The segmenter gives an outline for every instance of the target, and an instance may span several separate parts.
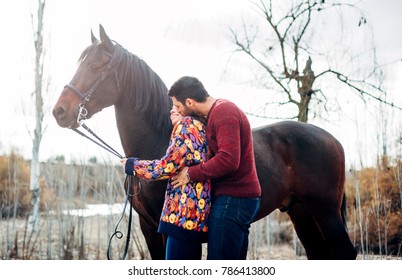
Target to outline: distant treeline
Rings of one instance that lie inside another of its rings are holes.
[[[122,184],[124,177],[124,173],[120,166],[102,164],[98,164],[95,157],[84,163],[77,163],[65,164],[63,156],[58,156],[46,162],[42,162],[41,167],[40,185],[41,187],[41,210],[43,211],[51,205],[59,203],[67,203],[66,196],[71,196],[70,204],[82,203],[83,196],[86,203],[97,203],[93,201],[94,194],[98,196],[98,203],[104,203],[111,202],[107,194],[114,192],[114,195],[120,194],[124,201],[124,196]],[[10,153],[12,154],[0,156],[0,212],[2,218],[13,216],[23,217],[27,215],[30,210],[31,194],[29,189],[30,173],[30,162],[14,152]]]

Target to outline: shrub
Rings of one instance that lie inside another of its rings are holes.
[[[394,166],[383,169],[379,168],[366,168],[352,173],[347,180],[345,187],[348,199],[348,216],[352,231],[353,239],[362,253],[373,253],[383,255],[400,255],[402,240],[401,190],[401,162],[397,162]]]
[[[9,217],[14,215],[19,216],[24,216],[31,210],[31,193],[29,189],[30,179],[30,162],[24,160],[22,156],[12,151],[11,154],[7,156],[0,156],[0,214],[2,218]],[[39,182],[41,189],[41,208],[42,210],[47,201],[47,190],[43,178],[40,178]]]

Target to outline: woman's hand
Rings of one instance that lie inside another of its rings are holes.
[[[120,160],[120,161],[123,167],[123,171],[128,175],[135,175],[134,168],[134,158],[124,158]]]
[[[127,161],[127,158],[122,158],[120,161],[121,165],[122,163],[123,170],[125,170],[125,166]]]

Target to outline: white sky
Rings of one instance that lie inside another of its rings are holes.
[[[240,83],[237,75],[249,76],[251,71],[242,65],[234,65],[235,76],[223,74],[233,47],[225,35],[228,26],[238,23],[243,15],[251,12],[249,0],[125,0],[103,0],[99,1],[71,0],[48,0],[47,13],[51,37],[48,51],[51,57],[50,62],[52,81],[47,102],[45,122],[47,128],[41,146],[41,159],[45,160],[50,157],[63,154],[68,158],[79,160],[95,156],[117,160],[94,145],[71,131],[59,128],[51,115],[51,110],[65,84],[69,82],[75,72],[77,59],[86,46],[90,45],[90,30],[94,29],[94,34],[98,37],[98,25],[102,24],[110,38],[116,41],[133,53],[144,59],[161,77],[168,87],[181,76],[188,75],[197,76],[213,96],[231,99],[245,110],[252,108],[258,100],[248,99],[245,93],[252,95],[257,90]],[[33,130],[32,112],[33,108],[29,104],[29,93],[33,91],[33,81],[32,62],[33,52],[29,6],[27,1],[3,1],[0,5],[0,29],[2,36],[0,47],[2,58],[0,73],[2,89],[0,93],[0,154],[7,153],[12,146],[26,157],[30,158],[32,142],[28,130]],[[333,125],[312,121],[328,130],[338,138],[344,146],[349,163],[355,163],[361,159],[366,162],[372,160],[378,148],[378,130],[375,115],[372,110],[361,111],[361,104],[347,104],[351,109],[347,120],[342,116],[334,116]],[[362,0],[362,6],[367,13],[373,26],[377,49],[380,61],[388,62],[402,57],[402,0]],[[113,107],[96,114],[87,124],[102,136],[116,149],[122,151],[115,125]],[[393,68],[394,72],[388,74],[387,86],[394,95],[398,95],[401,84],[398,78],[402,75],[402,61]],[[400,112],[389,115],[392,130],[400,130],[402,121]],[[253,126],[274,122],[271,120],[249,118]]]

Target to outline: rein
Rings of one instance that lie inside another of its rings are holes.
[[[85,104],[89,102],[91,97],[95,92],[97,88],[105,79],[110,73],[112,69],[115,75],[117,91],[120,91],[119,81],[117,75],[117,70],[112,68],[113,59],[111,59],[106,68],[90,88],[84,93],[71,84],[66,84],[65,87],[71,90],[76,94],[81,97],[81,102],[78,106],[78,113],[76,122],[95,138],[92,138],[86,134],[80,131],[76,128],[72,128],[73,131],[89,140],[121,159],[125,158],[93,132],[89,127],[84,124],[88,111],[84,106]],[[110,236],[107,252],[107,259],[111,260],[110,256],[111,242],[114,237],[121,239],[124,235],[118,228],[119,225],[123,218],[129,200],[130,198],[130,207],[128,225],[125,248],[121,260],[124,260],[127,254],[130,240],[133,207],[132,206],[131,198],[141,193],[142,185],[140,180],[131,175],[126,175],[124,186],[127,186],[127,193],[123,212],[115,228],[114,233]],[[139,187],[139,191],[135,194],[130,193],[133,183],[135,179]]]
[[[128,202],[130,199],[130,207],[128,225],[125,248],[121,260],[125,259],[128,252],[128,248],[130,240],[131,229],[132,219],[132,214],[133,208],[131,202],[131,198],[140,194],[142,189],[142,185],[140,180],[131,175],[126,175],[124,186],[127,186],[127,193],[125,203],[123,208],[123,212],[118,222],[115,227],[114,233],[110,237],[107,252],[107,259],[111,260],[110,254],[111,244],[114,237],[118,239],[123,238],[124,234],[118,229],[119,225],[123,218],[125,213]],[[97,135],[87,126],[83,123],[80,125],[91,134],[96,140],[75,128],[72,130],[75,132],[91,141],[104,149],[109,152],[121,159],[125,158]],[[139,190],[137,193],[133,194],[130,193],[133,183],[133,180],[136,180],[139,186]]]
[[[96,140],[92,138],[75,128],[72,129],[73,131],[96,144],[100,147],[101,147],[107,151],[120,158],[121,159],[125,158],[124,157],[109,145],[104,141],[97,135],[87,126],[83,123],[81,123],[81,126],[86,130],[93,136],[97,139],[98,140]]]
[[[119,239],[123,238],[123,233],[119,230],[118,229],[119,225],[123,218],[130,197],[137,196],[141,191],[141,184],[139,180],[137,178],[140,188],[140,189],[137,194],[132,195],[130,192],[130,188],[132,185],[132,180],[136,177],[127,174],[124,185],[127,185],[127,195],[125,203],[123,209],[123,213],[115,227],[114,232],[110,237],[107,252],[107,260],[111,260],[110,254],[111,244],[112,241],[115,236],[118,240]],[[131,198],[130,200],[130,206],[129,217],[127,233],[126,238],[126,242],[124,252],[122,258],[121,256],[121,260],[125,259],[128,252],[128,247],[130,240],[131,229],[132,219],[132,214],[133,208],[131,204]]]

